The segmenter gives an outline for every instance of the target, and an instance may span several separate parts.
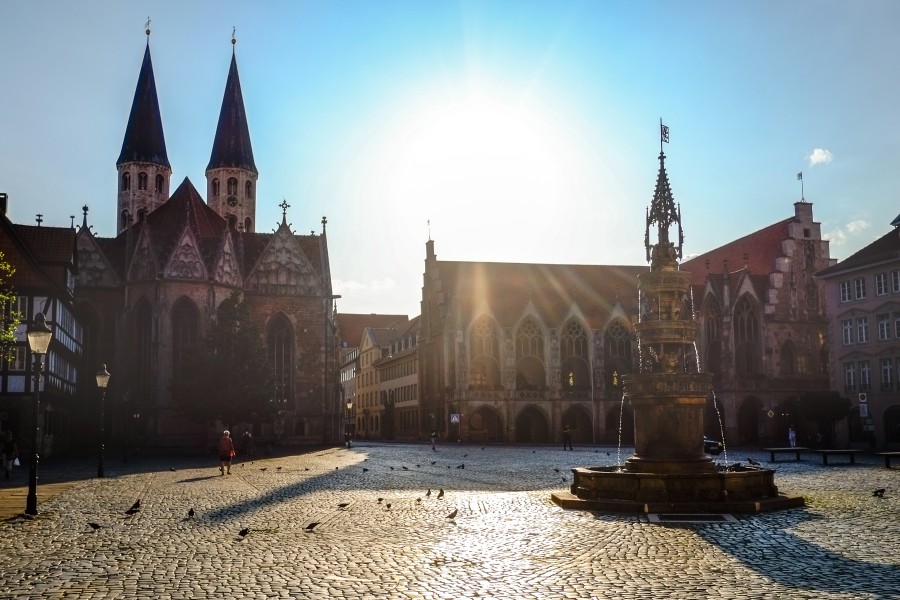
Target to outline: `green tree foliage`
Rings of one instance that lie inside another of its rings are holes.
[[[9,282],[16,270],[5,259],[3,253],[0,251],[0,360],[10,360],[13,355],[13,350],[16,344],[14,334],[21,321],[21,315],[14,310],[15,293]]]
[[[227,424],[242,422],[266,422],[274,419],[276,407],[272,401],[274,378],[261,330],[252,318],[249,306],[236,292],[219,306],[216,317],[199,349],[183,368],[179,369],[173,383],[173,398],[186,416],[197,422],[208,424],[218,419]]]
[[[849,414],[851,404],[850,400],[841,396],[838,392],[823,390],[804,393],[799,400],[799,407],[804,418],[822,423],[832,424],[836,421],[844,418]]]

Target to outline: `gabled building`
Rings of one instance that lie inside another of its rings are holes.
[[[75,275],[77,268],[74,228],[34,226],[14,224],[7,217],[9,197],[0,193],[0,249],[3,259],[15,270],[10,279],[3,282],[12,288],[17,297],[13,306],[0,306],[4,312],[14,311],[20,315],[21,323],[16,332],[16,344],[11,362],[0,361],[0,431],[11,430],[18,441],[20,452],[25,453],[32,447],[34,427],[34,360],[27,343],[26,332],[38,313],[43,313],[53,334],[47,355],[41,357],[44,372],[41,379],[40,452],[44,457],[69,447],[73,436],[82,437],[85,412],[90,413],[92,425],[99,419],[99,412],[95,410],[98,396],[94,377],[100,365],[91,370],[85,367],[83,328],[73,309]],[[84,405],[78,400],[87,394],[90,404]]]
[[[892,230],[844,260],[819,272],[816,276],[825,284],[825,297],[829,318],[828,337],[830,348],[830,388],[851,399],[852,411],[845,430],[839,431],[841,437],[852,444],[867,447],[873,445],[895,449],[900,448],[900,215],[891,222]]]
[[[420,413],[418,378],[418,338],[420,317],[414,317],[405,326],[395,330],[396,334],[391,341],[387,355],[375,361],[374,366],[379,384],[377,411],[381,425],[380,438],[390,440],[417,440],[426,439],[431,430],[425,428]]]
[[[794,425],[799,445],[805,445],[818,434],[816,423],[801,423],[797,408],[798,397],[804,393],[828,390],[828,347],[826,333],[827,324],[823,285],[815,279],[815,273],[834,263],[829,254],[829,242],[822,239],[820,224],[813,219],[812,204],[802,200],[794,204],[794,215],[684,262],[680,270],[692,272],[695,315],[701,326],[697,345],[703,370],[712,373],[716,403],[709,403],[705,421],[706,434],[719,439],[724,431],[726,443],[737,444],[765,443],[787,445],[789,426]]]
[[[119,437],[134,438],[140,445],[195,445],[206,441],[207,430],[185,420],[171,394],[172,382],[192,374],[184,371],[187,355],[202,351],[200,343],[223,300],[236,293],[246,299],[263,332],[276,383],[271,402],[279,404],[276,422],[259,423],[249,413],[242,427],[253,426],[257,437],[288,444],[318,444],[339,439],[340,397],[337,382],[337,349],[332,314],[333,298],[324,216],[320,234],[298,235],[287,223],[287,203],[282,201],[283,220],[273,233],[256,233],[257,172],[234,51],[231,58],[217,129],[211,137],[212,147],[206,174],[207,199],[203,199],[190,179],[184,178],[172,194],[168,195],[171,176],[148,41],[120,154],[117,161],[117,234],[110,238],[90,230],[87,211],[76,239],[80,266],[75,297],[77,312],[84,323],[91,357],[110,366],[110,404],[119,412],[114,428]]]

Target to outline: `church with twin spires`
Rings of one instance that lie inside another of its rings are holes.
[[[334,344],[332,288],[324,216],[320,234],[296,235],[287,222],[287,202],[282,202],[283,218],[274,233],[257,233],[258,170],[254,158],[234,47],[206,174],[206,200],[187,177],[170,193],[173,169],[169,163],[150,50],[149,33],[120,154],[117,159],[116,232],[112,238],[90,230],[87,206],[76,239],[78,268],[74,310],[84,326],[84,365],[106,364],[113,375],[107,401],[126,418],[112,417],[112,428],[140,443],[162,446],[195,445],[208,432],[187,421],[173,401],[171,387],[190,354],[200,351],[200,343],[222,302],[238,292],[250,305],[254,320],[260,325],[275,379],[272,401],[278,404],[278,419],[272,423],[257,423],[247,414],[246,426],[256,426],[258,435],[287,444],[321,443],[336,439],[340,413],[338,388],[323,374],[335,374],[337,353],[326,347]],[[96,390],[83,389],[84,396],[96,395]]]

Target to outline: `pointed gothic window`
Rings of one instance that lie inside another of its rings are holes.
[[[238,179],[232,177],[227,180],[227,195],[237,195],[238,189]]]
[[[173,374],[177,380],[186,374],[186,369],[189,369],[191,360],[197,348],[199,324],[199,311],[193,302],[184,296],[176,301],[171,312],[172,330],[172,350]]]
[[[535,320],[530,317],[525,319],[519,327],[516,336],[516,389],[531,390],[539,389],[546,385],[546,380],[544,366],[544,338],[542,330]]]
[[[748,296],[744,295],[735,306],[734,315],[735,363],[735,370],[738,375],[753,375],[759,373],[760,345],[759,319],[756,309]]]
[[[132,358],[134,378],[132,382],[133,400],[140,403],[149,401],[153,398],[152,357],[152,310],[147,300],[142,300],[137,307],[133,324],[134,330],[134,342]]]
[[[481,388],[496,388],[500,386],[500,362],[498,336],[492,320],[485,315],[475,323],[470,331],[469,338],[470,366],[469,373],[469,382],[471,386]]]
[[[618,390],[621,386],[621,375],[631,373],[632,371],[633,338],[623,319],[615,319],[607,328],[604,337],[604,350],[605,376],[607,389]]]
[[[212,195],[215,196],[219,196],[220,192],[220,183],[218,179],[214,178],[212,181]]]
[[[146,172],[140,172],[138,175],[138,190],[147,190],[148,186],[148,176]]]
[[[293,336],[291,324],[283,314],[277,314],[268,325],[266,338],[270,362],[274,375],[275,382],[274,401],[282,403],[293,401],[292,389],[293,341]]]
[[[564,327],[561,334],[560,354],[561,370],[564,376],[565,388],[574,389],[590,389],[589,354],[588,338],[583,325],[575,319],[571,319]]]
[[[131,188],[131,177],[129,172],[123,172],[121,178],[121,191],[129,191]]]
[[[128,227],[130,223],[130,213],[126,210],[121,211],[121,219],[120,224],[121,222],[120,229],[124,229]]]
[[[164,186],[164,178],[162,174],[157,174],[155,178],[155,191],[162,194]]]
[[[252,223],[252,222],[251,218],[247,217],[244,222],[244,231],[247,232],[253,232]]]
[[[247,181],[245,184],[245,194],[246,198],[252,198],[253,196],[253,186],[251,181]]]

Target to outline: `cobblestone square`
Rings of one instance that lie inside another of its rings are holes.
[[[289,456],[237,460],[230,475],[220,476],[214,456],[186,459],[141,459],[126,466],[109,460],[105,479],[87,479],[46,501],[38,488],[40,514],[35,519],[12,518],[0,525],[0,598],[360,598],[444,599],[465,598],[526,599],[611,598],[900,598],[900,469],[887,469],[879,457],[861,456],[855,465],[824,465],[810,454],[802,462],[777,462],[776,482],[783,492],[805,496],[807,508],[748,516],[726,523],[652,523],[646,515],[618,515],[564,510],[551,503],[550,493],[568,488],[571,467],[617,464],[616,448],[578,448],[572,453],[549,447],[445,445],[432,452],[430,445],[364,443]],[[768,466],[766,452],[739,450],[728,452],[732,463],[751,457]],[[139,498],[140,510],[129,516],[125,511]],[[886,488],[883,499],[872,496],[876,488]]]

